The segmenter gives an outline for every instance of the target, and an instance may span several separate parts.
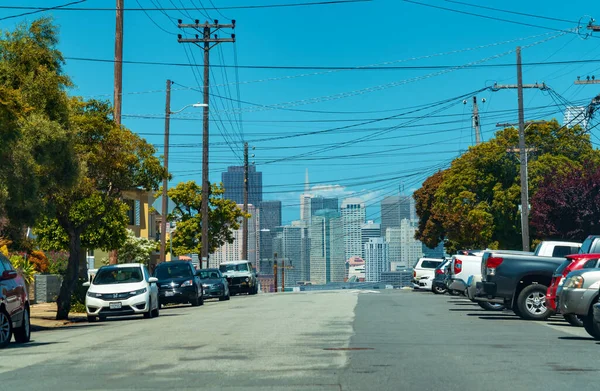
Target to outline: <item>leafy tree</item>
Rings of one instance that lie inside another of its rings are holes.
[[[177,255],[193,253],[201,253],[201,244],[202,218],[201,211],[203,199],[202,194],[202,188],[193,181],[180,183],[175,187],[168,190],[168,195],[175,205],[173,212],[169,216],[169,221],[177,221],[177,227],[172,238],[173,251]],[[210,226],[208,230],[210,248],[209,252],[213,252],[219,247],[226,243],[233,243],[233,231],[239,229],[241,220],[244,216],[251,217],[241,210],[234,201],[223,198],[224,190],[223,185],[212,184],[209,202],[209,216]]]
[[[0,39],[0,140],[0,217],[0,234],[12,239],[16,247],[20,246],[23,235],[23,226],[31,226],[42,211],[41,195],[51,187],[66,188],[72,184],[77,174],[77,168],[69,130],[69,107],[66,89],[72,85],[71,80],[62,72],[63,56],[57,49],[57,30],[48,19],[42,18],[29,25],[21,24],[13,32],[2,32]]]
[[[57,250],[68,249],[70,256],[58,299],[57,319],[66,319],[70,310],[71,296],[77,282],[79,264],[79,260],[82,255],[82,247],[108,250],[121,247],[126,240],[127,206],[120,200],[123,190],[135,188],[143,188],[149,190],[157,190],[159,183],[166,174],[159,160],[155,156],[155,149],[143,139],[129,130],[114,123],[111,117],[112,109],[108,103],[92,100],[88,102],[74,97],[70,103],[70,120],[73,143],[80,167],[79,176],[75,185],[68,189],[53,188],[45,194],[44,201],[47,214],[38,224],[35,231],[43,248]]]
[[[119,254],[118,261],[120,263],[141,263],[148,264],[153,253],[158,250],[159,243],[155,241],[137,237],[133,231],[128,229],[127,232],[127,236],[122,246],[118,250]],[[109,263],[107,259],[105,263]]]
[[[471,148],[464,154],[453,161],[450,168],[429,178],[415,194],[420,222],[416,237],[428,244],[438,242],[443,235],[446,239],[446,247],[450,252],[460,248],[479,248],[486,247],[519,248],[521,244],[520,215],[518,209],[520,202],[520,179],[518,154],[507,151],[518,145],[518,131],[514,128],[507,128],[496,133],[494,138]],[[535,153],[529,155],[529,186],[530,196],[536,193],[539,184],[548,172],[563,172],[573,167],[581,166],[582,162],[598,162],[600,154],[593,149],[588,135],[579,127],[569,128],[561,127],[555,120],[547,123],[529,126],[526,133],[526,145],[535,148]]]
[[[553,172],[548,173],[541,183],[539,189],[532,199],[531,223],[538,236],[550,239],[572,240],[581,242],[590,234],[600,234],[600,165],[591,164],[581,167],[574,167],[570,170],[561,173]]]

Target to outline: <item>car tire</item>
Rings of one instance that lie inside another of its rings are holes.
[[[197,297],[196,298],[191,300],[190,303],[193,307],[201,305],[200,304],[200,299],[201,298]]]
[[[0,309],[0,348],[4,348],[10,343],[12,336],[12,323],[8,314],[4,309]]]
[[[149,300],[148,305],[148,311],[143,314],[143,317],[147,319],[152,318],[153,313],[152,306],[152,300]]]
[[[30,310],[27,305],[24,310],[23,315],[22,325],[14,330],[14,335],[16,343],[26,343],[30,341],[31,334],[30,321]]]
[[[97,317],[95,316],[88,315],[87,318],[88,322],[91,323],[95,322],[97,321]]]
[[[106,316],[99,316],[99,321],[105,321],[106,320]]]
[[[551,309],[546,306],[545,295],[546,295],[547,287],[542,284],[533,284],[524,288],[520,293],[517,299],[517,303],[518,313],[514,312],[521,318],[527,320],[539,320],[543,321],[548,319],[552,314]]]
[[[198,305],[201,306],[204,304],[204,296],[202,295],[198,300]]]
[[[439,286],[435,286],[432,288],[432,292],[435,294],[445,294],[447,291],[447,289]]]
[[[600,323],[594,321],[594,318],[592,314],[590,314],[586,316],[582,316],[583,324],[583,326],[588,334],[597,340],[600,340]]]
[[[152,316],[156,318],[157,317],[159,317],[159,311],[160,305],[156,305],[158,306],[151,312],[153,312]]]
[[[480,301],[476,303],[485,310],[490,311],[501,311],[505,309],[505,307],[503,304],[493,303]]]
[[[571,314],[565,314],[567,315],[563,315],[564,319],[572,326],[577,327],[582,327],[584,326],[583,321],[583,317],[579,315]]]

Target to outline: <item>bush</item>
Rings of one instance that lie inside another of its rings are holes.
[[[66,252],[57,252],[51,251],[53,252],[47,252],[46,254],[48,261],[48,268],[47,273],[50,274],[60,275],[64,276],[66,273],[68,262],[68,257],[70,255]]]
[[[27,259],[20,255],[14,255],[10,257],[10,261],[12,265],[24,279],[27,285],[31,284],[33,282],[36,272],[34,264]]]
[[[71,312],[82,313],[86,313],[85,300],[88,288],[83,286],[83,283],[87,281],[86,279],[79,278],[76,285],[71,297]]]
[[[34,265],[35,270],[39,273],[47,273],[49,268],[49,262],[44,252],[40,251],[32,251],[28,257],[29,261]]]

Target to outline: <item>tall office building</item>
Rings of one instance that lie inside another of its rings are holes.
[[[313,216],[318,212],[322,210],[330,210],[339,211],[339,202],[338,198],[333,197],[313,196],[310,200],[310,213],[311,217]]]
[[[273,229],[282,225],[282,221],[281,217],[282,211],[282,206],[281,201],[262,201],[259,206],[260,214],[260,261],[271,261],[273,256],[273,251],[272,247],[273,239]]]
[[[290,226],[282,226],[274,229],[273,246],[273,251],[277,254],[277,258],[281,265],[285,266],[285,286],[295,286],[300,281],[308,281],[310,277],[309,252],[308,230],[306,228]]]
[[[365,255],[366,281],[369,282],[378,282],[381,278],[381,273],[389,271],[388,245],[382,237],[378,238],[370,238],[368,242],[364,245]]]
[[[310,281],[314,284],[324,284],[330,282],[343,282],[346,274],[342,221],[340,214],[335,210],[325,209],[317,212],[312,217],[309,230],[310,244]]]
[[[411,196],[404,196],[389,196],[384,198],[381,202],[381,226],[382,234],[385,235],[387,228],[394,227],[400,227],[401,219],[412,219],[415,213],[414,200]]]
[[[362,247],[361,226],[365,223],[366,213],[365,203],[360,198],[349,198],[342,201],[341,214],[342,218],[345,252],[345,260],[355,256],[362,257]]]
[[[227,171],[222,173],[222,182],[225,189],[224,198],[231,200],[239,204],[244,204],[244,166],[229,166]],[[254,205],[258,206],[262,200],[262,172],[257,172],[255,166],[250,165],[248,168],[248,203]]]
[[[401,237],[400,239],[401,257],[400,259],[401,263],[407,267],[413,267],[416,263],[423,255],[422,243],[414,238],[418,225],[418,220],[412,220],[404,219],[401,221],[400,232]]]
[[[240,220],[240,228],[233,231],[233,235],[234,239],[232,243],[226,243],[217,249],[214,253],[209,256],[209,267],[217,267],[223,262],[242,260],[243,225],[241,218]],[[257,270],[260,270],[260,258],[259,254],[260,244],[260,214],[259,209],[249,203],[248,210],[252,217],[248,220],[248,259]],[[238,204],[241,209],[244,206]]]
[[[304,193],[300,195],[300,219],[303,221],[310,221],[311,214],[310,203],[310,199],[313,197],[310,193],[310,189],[308,173],[308,169],[306,169],[305,180],[305,184]]]
[[[389,247],[389,262],[401,262],[401,243],[402,231],[400,227],[394,227],[392,228],[387,228],[385,235],[385,240]]]
[[[580,106],[570,106],[566,108],[564,115],[563,126],[570,128],[578,125],[583,129],[587,130],[588,120],[586,117],[586,107]]]
[[[363,246],[363,250],[361,255],[364,260],[364,244],[368,243],[370,238],[382,237],[381,226],[379,223],[375,223],[371,220],[361,226],[361,246]]]

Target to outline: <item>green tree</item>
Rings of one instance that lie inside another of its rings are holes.
[[[137,237],[132,230],[127,229],[127,236],[122,246],[118,250],[119,254],[118,263],[143,263],[147,265],[149,263],[152,253],[159,250],[158,249],[159,242]],[[106,262],[108,262],[107,258]]]
[[[420,218],[419,227],[416,237],[428,244],[438,241],[443,234],[446,239],[446,247],[450,252],[460,248],[519,248],[521,244],[521,234],[519,209],[520,201],[519,155],[508,151],[518,145],[518,131],[514,128],[507,128],[496,133],[494,138],[471,148],[466,153],[454,160],[448,169],[429,178],[415,194],[417,209]],[[551,172],[562,172],[585,162],[598,162],[600,154],[593,148],[588,134],[579,127],[569,128],[561,127],[555,120],[544,124],[531,125],[526,132],[526,147],[536,149],[529,157],[529,187],[530,197],[535,194],[544,176]]]
[[[82,252],[82,247],[108,250],[121,247],[126,240],[127,206],[121,200],[122,191],[140,187],[149,190],[157,190],[159,183],[166,174],[155,154],[155,149],[143,139],[124,127],[119,126],[111,119],[112,109],[108,103],[92,100],[87,102],[74,97],[70,103],[70,120],[74,147],[80,166],[80,173],[76,184],[68,189],[53,188],[45,194],[44,203],[47,215],[38,223],[35,231],[43,248],[56,250],[69,249],[69,261],[58,299],[57,319],[66,319],[70,310],[71,296],[77,282],[79,263]]]
[[[202,218],[201,211],[203,199],[202,194],[202,188],[193,181],[180,183],[175,187],[168,190],[168,195],[175,205],[173,212],[169,216],[169,221],[177,221],[177,226],[172,238],[173,251],[177,255],[193,253],[201,253],[201,242]],[[208,252],[212,252],[224,244],[233,242],[233,231],[239,229],[241,220],[245,216],[249,218],[250,214],[245,214],[234,201],[223,198],[224,190],[223,185],[212,184],[209,202],[209,242],[210,248]]]
[[[13,31],[0,32],[0,141],[0,221],[0,236],[10,237],[18,248],[23,237],[23,227],[33,225],[42,210],[41,196],[51,187],[67,188],[72,185],[77,174],[77,164],[71,142],[67,89],[72,85],[70,79],[62,72],[63,56],[57,49],[57,30],[49,19],[43,18],[29,24],[21,24]]]

